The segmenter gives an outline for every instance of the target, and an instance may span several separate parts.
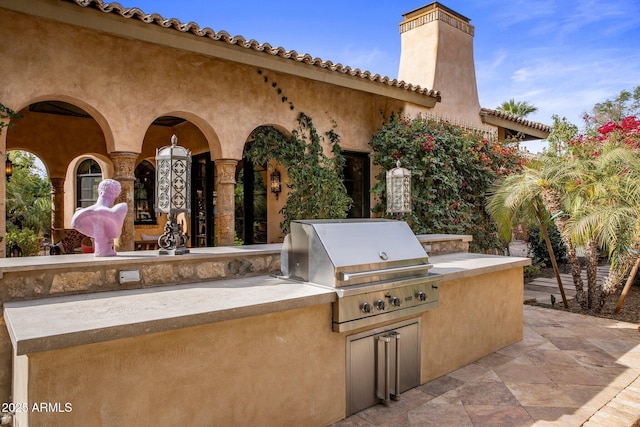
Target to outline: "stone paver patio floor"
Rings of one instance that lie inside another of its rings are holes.
[[[379,405],[366,409],[335,424],[334,427],[360,426],[474,426],[632,426],[640,417],[640,336],[638,325],[525,305],[524,310],[524,339],[462,368],[406,392],[388,407]]]

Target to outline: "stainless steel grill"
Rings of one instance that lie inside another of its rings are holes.
[[[438,306],[438,276],[430,273],[431,265],[427,254],[409,227],[405,222],[379,219],[359,219],[355,220],[318,220],[292,221],[290,235],[283,248],[282,259],[283,274],[294,279],[334,289],[339,299],[333,306],[333,331],[344,332],[422,312]]]

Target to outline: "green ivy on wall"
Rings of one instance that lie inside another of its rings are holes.
[[[514,141],[499,142],[485,139],[481,133],[467,130],[443,121],[419,117],[412,120],[394,113],[373,136],[370,142],[373,152],[373,163],[382,167],[372,192],[378,195],[381,201],[374,207],[373,211],[384,215],[386,208],[386,171],[396,166],[396,161],[400,159],[402,166],[412,171],[412,213],[403,216],[416,234],[436,233],[473,235],[471,250],[475,252],[489,252],[503,249],[503,245],[497,237],[495,225],[485,209],[486,192],[502,176],[517,170],[524,161],[519,155]]]
[[[272,127],[263,126],[256,129],[253,133],[254,141],[248,148],[246,155],[254,164],[263,164],[273,160],[287,169],[288,178],[287,185],[289,192],[285,205],[281,210],[284,220],[280,225],[283,232],[288,234],[290,221],[294,219],[322,219],[345,218],[351,205],[351,201],[342,180],[342,172],[345,161],[339,141],[339,135],[332,129],[326,132],[323,136],[318,133],[311,118],[303,113],[299,113],[297,120],[297,127],[292,132],[291,136],[286,136]],[[331,148],[331,157],[324,154],[322,144],[326,137]]]
[[[23,117],[19,114],[18,114],[11,109],[0,103],[0,119],[13,119],[20,118]],[[2,133],[2,129],[5,127],[10,127],[14,124],[8,123],[7,124],[4,120],[0,120],[0,134]]]

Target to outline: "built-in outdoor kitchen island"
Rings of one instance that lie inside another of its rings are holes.
[[[373,336],[372,344],[389,357],[390,375],[385,396],[402,399],[404,372],[396,380],[394,366],[406,359],[386,338],[396,338],[402,349],[417,348],[417,382],[421,384],[452,371],[523,338],[523,269],[530,259],[466,253],[469,236],[419,236],[420,243],[429,249],[429,277],[437,276],[437,300],[423,310],[353,328],[335,327],[334,312],[342,290],[303,280],[279,276],[282,245],[272,245],[192,249],[190,254],[158,257],[157,251],[127,252],[108,258],[78,255],[0,260],[3,286],[5,320],[13,348],[2,348],[2,357],[13,357],[13,404],[25,404],[26,411],[15,411],[15,426],[45,426],[132,425],[138,426],[285,425],[326,426],[360,409],[351,396],[360,385],[349,382],[366,363],[350,366],[350,345]],[[374,399],[381,367],[377,364],[371,373]],[[396,302],[390,293],[384,303],[414,303],[411,294]],[[33,411],[33,404],[48,403],[50,411]]]

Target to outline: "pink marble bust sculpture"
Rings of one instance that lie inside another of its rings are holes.
[[[122,227],[127,211],[127,203],[119,203],[112,207],[115,200],[119,195],[121,191],[121,185],[117,180],[107,179],[100,182],[98,189],[98,198],[95,204],[84,208],[78,208],[72,218],[71,226],[80,232],[94,239],[94,256],[113,256],[118,255],[114,249],[114,239],[120,236],[122,231]]]

